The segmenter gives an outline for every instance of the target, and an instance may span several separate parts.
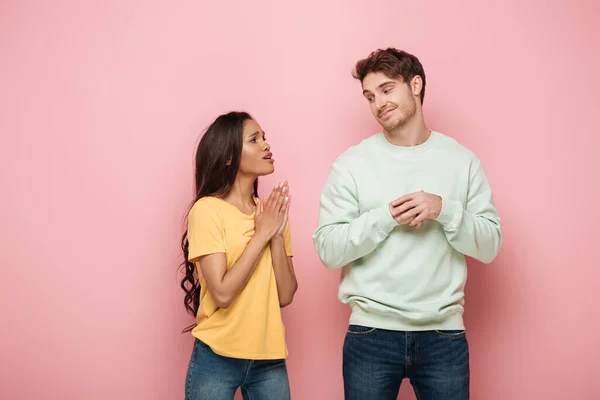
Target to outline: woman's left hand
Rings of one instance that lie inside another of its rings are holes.
[[[278,191],[274,197],[281,196],[285,196],[284,204],[283,207],[285,207],[285,212],[283,221],[275,236],[282,237],[286,225],[288,221],[289,211],[289,207],[291,199],[289,191],[289,185],[287,181],[284,181],[277,186],[273,191]]]

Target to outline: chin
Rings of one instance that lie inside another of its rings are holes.
[[[258,172],[257,173],[258,176],[264,176],[272,174],[275,170],[274,166],[269,167],[271,168],[265,168],[265,169]]]
[[[388,118],[384,120],[378,119],[378,121],[383,128],[389,129],[395,127],[399,124],[400,118],[394,115],[393,115]]]
[[[393,120],[388,120],[384,125],[383,123],[384,128],[390,131],[400,128],[404,126],[406,122],[406,120],[402,118],[397,118]]]
[[[399,126],[400,125],[396,122],[386,121],[387,122],[382,122],[381,124],[384,129],[389,131],[393,130]]]

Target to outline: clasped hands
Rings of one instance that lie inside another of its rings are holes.
[[[389,204],[390,212],[395,221],[399,224],[419,228],[425,219],[436,219],[440,215],[442,207],[442,199],[440,196],[421,191],[405,195],[393,201]]]

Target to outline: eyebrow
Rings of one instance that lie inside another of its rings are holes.
[[[376,90],[384,86],[391,84],[395,84],[396,82],[389,80],[390,81],[386,81],[377,86]],[[371,93],[370,91],[365,89],[364,91],[363,89],[363,94],[370,93]]]
[[[257,131],[248,136],[249,139],[253,138],[257,136],[262,132],[259,131]],[[265,135],[265,133],[263,130],[262,134]]]

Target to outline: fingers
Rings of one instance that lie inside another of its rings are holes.
[[[287,182],[285,182],[282,188],[279,189],[279,193],[275,203],[274,210],[281,213],[286,211],[281,207],[283,206],[288,195],[288,189]]]
[[[410,226],[414,226],[422,224],[423,220],[427,217],[427,208],[425,204],[420,204],[415,207],[401,214],[394,217],[395,220],[400,224],[410,224]]]
[[[395,218],[400,215],[411,209],[418,206],[418,202],[415,200],[411,200],[404,202],[402,205],[398,206],[392,208],[392,216]]]
[[[391,202],[392,207],[397,207],[402,204],[407,202],[408,201],[418,201],[419,198],[422,198],[425,193],[424,190],[420,190],[420,191],[412,193],[407,194]]]
[[[407,194],[391,202],[392,207],[397,207],[402,204],[408,201],[414,200],[417,193],[409,193],[411,194]]]
[[[265,202],[265,207],[273,210],[277,201],[279,194],[280,196],[282,185],[283,187],[283,182],[280,182],[275,186],[270,195],[266,203]]]
[[[289,189],[285,199],[283,207],[284,207],[285,211],[285,216],[287,217],[289,213],[289,211],[291,200],[291,196],[289,193]]]
[[[277,184],[272,191],[267,201],[265,202],[264,209],[268,209],[272,211],[279,212],[282,210],[282,206],[285,201],[286,197],[289,196],[289,186],[286,180]]]
[[[420,214],[421,210],[421,208],[419,207],[415,207],[401,214],[395,218],[398,223],[403,224],[407,224],[413,220],[416,216]]]
[[[422,189],[421,191],[405,195],[390,203],[391,213],[394,219],[400,224],[408,224],[412,227],[420,228],[425,218],[426,220],[428,214],[426,201],[423,196],[424,192]]]
[[[282,205],[281,210],[279,214],[280,218],[284,221],[284,224],[287,220],[289,215],[289,196],[286,196]]]
[[[421,212],[411,221],[409,225],[412,227],[417,227],[417,228],[421,226],[425,217],[425,212]]]
[[[256,205],[255,218],[259,216],[260,215],[262,211],[261,202],[260,198],[258,198],[257,201]]]

